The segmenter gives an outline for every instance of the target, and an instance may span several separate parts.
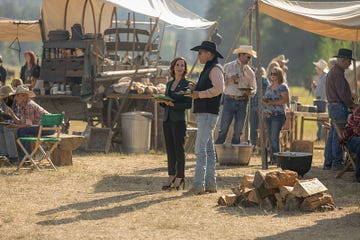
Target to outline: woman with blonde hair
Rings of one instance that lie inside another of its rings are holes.
[[[280,152],[280,147],[279,140],[280,132],[285,122],[286,118],[286,104],[288,104],[290,100],[290,96],[288,86],[284,83],[283,70],[279,67],[274,67],[270,73],[270,86],[266,90],[264,97],[264,111],[265,119],[269,141],[270,149],[270,164],[276,164],[276,159],[274,153]]]

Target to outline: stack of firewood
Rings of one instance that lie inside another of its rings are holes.
[[[260,170],[253,174],[247,174],[243,176],[240,186],[232,187],[233,193],[221,196],[218,201],[218,205],[233,206],[240,205],[244,207],[257,206],[265,210],[279,209],[286,210],[321,211],[334,210],[335,206],[332,196],[327,193],[326,194],[327,188],[316,178],[304,180],[299,180],[296,172],[288,170],[275,169],[277,170]]]

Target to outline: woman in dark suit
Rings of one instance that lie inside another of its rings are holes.
[[[178,57],[171,62],[170,69],[172,80],[166,84],[166,88],[165,95],[173,99],[175,101],[161,101],[160,105],[164,107],[163,128],[166,146],[168,165],[168,174],[169,176],[166,185],[162,186],[162,190],[178,189],[182,184],[184,190],[185,184],[184,180],[185,174],[185,154],[184,147],[186,132],[186,109],[190,109],[192,105],[192,98],[184,96],[189,86],[189,81],[184,78],[187,73],[187,64],[184,58]]]

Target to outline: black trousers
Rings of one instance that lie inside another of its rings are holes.
[[[183,178],[185,175],[185,153],[184,148],[186,132],[186,125],[185,121],[179,121],[175,122],[171,121],[163,121],[163,129],[167,154],[168,168],[168,175],[173,175],[179,178]]]

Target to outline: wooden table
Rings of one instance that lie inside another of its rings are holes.
[[[294,112],[290,112],[290,149],[292,144],[295,140],[303,140],[304,130],[304,122],[307,121],[317,121],[322,120],[326,122],[329,122],[329,118],[328,113],[320,113],[304,112],[300,112],[296,111]],[[298,139],[298,123],[297,119],[300,117],[301,118],[300,129],[300,135]],[[315,147],[318,149],[323,149],[325,148],[319,147]]]

